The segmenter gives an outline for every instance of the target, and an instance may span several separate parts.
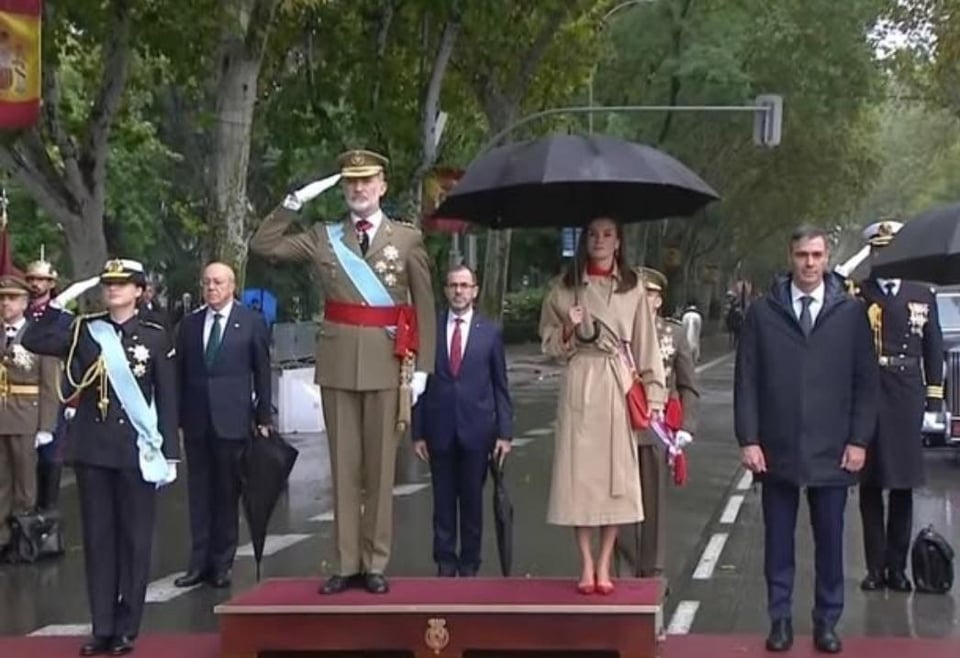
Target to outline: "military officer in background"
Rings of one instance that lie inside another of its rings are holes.
[[[79,399],[65,458],[74,467],[79,495],[88,596],[92,615],[93,638],[81,648],[81,655],[121,655],[132,651],[140,626],[150,568],[157,488],[175,479],[178,449],[174,354],[169,336],[161,326],[139,317],[135,308],[146,283],[142,265],[135,260],[109,260],[99,278],[107,312],[77,317],[65,328],[60,310],[50,305],[37,321],[28,324],[23,336],[23,345],[33,352],[62,358],[72,394]]]
[[[943,403],[943,346],[935,295],[929,287],[897,279],[870,278],[860,285],[857,294],[863,300],[873,334],[880,369],[881,403],[875,438],[867,454],[859,491],[867,574],[860,586],[865,592],[888,588],[893,591],[906,592],[913,588],[906,574],[906,564],[911,537],[913,514],[913,489],[925,483],[921,431],[924,411],[940,411]],[[873,223],[863,232],[873,255],[890,243],[902,224],[890,221]],[[886,519],[883,494],[884,489],[889,490]]]
[[[319,334],[315,379],[321,387],[334,485],[338,571],[323,584],[321,592],[331,595],[358,584],[372,593],[386,593],[389,587],[384,575],[391,551],[395,459],[401,433],[410,420],[410,408],[423,391],[427,374],[433,371],[436,338],[435,307],[428,258],[419,229],[384,216],[379,204],[387,189],[385,177],[386,158],[368,150],[352,150],[339,156],[340,176],[349,216],[333,225],[317,224],[298,233],[285,235],[301,206],[337,182],[337,176],[310,184],[292,194],[264,220],[249,244],[253,252],[272,260],[313,263],[325,300],[324,317]]]
[[[42,253],[40,259],[30,263],[25,270],[25,279],[28,286],[30,295],[28,317],[35,320],[43,313],[55,294],[58,275],[52,263],[45,260]]]
[[[645,516],[643,523],[623,526],[617,551],[635,565],[635,575],[642,577],[658,577],[664,573],[666,553],[666,505],[669,470],[666,447],[653,431],[645,431],[640,436],[640,477]],[[664,318],[662,314],[667,278],[660,271],[644,267],[639,270],[651,305],[657,315],[656,324],[660,348],[663,359],[669,395],[665,416],[668,422],[677,422],[676,438],[681,445],[691,443],[696,423],[699,398],[695,367],[691,350],[681,323],[671,318]]]
[[[55,427],[59,402],[57,389],[60,371],[58,359],[35,355],[23,347],[21,340],[27,323],[28,287],[25,281],[10,275],[0,276],[0,325],[3,329],[3,342],[0,346],[0,561],[13,561],[15,557],[10,549],[10,527],[6,520],[11,514],[32,511],[36,504],[36,443],[50,438]]]

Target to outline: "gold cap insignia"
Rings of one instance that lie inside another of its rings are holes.
[[[384,171],[389,162],[387,158],[373,151],[362,149],[354,149],[342,153],[337,159],[341,169],[341,176],[345,178],[365,178],[376,175]]]

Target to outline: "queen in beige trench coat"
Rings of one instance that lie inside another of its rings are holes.
[[[638,470],[638,435],[631,427],[626,406],[626,393],[632,382],[630,365],[620,345],[629,350],[645,388],[651,409],[659,414],[666,400],[665,376],[656,333],[655,317],[635,271],[627,265],[621,251],[622,226],[609,218],[594,219],[581,234],[572,268],[552,286],[542,307],[540,326],[543,352],[566,363],[559,397],[554,458],[547,519],[550,524],[574,527],[583,569],[577,589],[583,594],[612,592],[611,565],[618,526],[642,521],[644,514]],[[590,542],[593,527],[600,527],[601,542],[598,560],[594,560]]]

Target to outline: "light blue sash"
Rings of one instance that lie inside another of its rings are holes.
[[[395,306],[396,304],[383,283],[366,261],[346,246],[342,241],[343,233],[343,225],[339,224],[327,225],[327,232],[335,255],[349,278],[369,306]]]
[[[111,324],[102,320],[93,320],[86,325],[93,340],[100,346],[108,378],[124,410],[137,432],[137,446],[139,454],[139,466],[144,481],[159,485],[168,479],[169,466],[162,452],[163,439],[159,431],[157,413],[153,401],[148,405],[141,389],[131,369],[122,344],[119,337]]]

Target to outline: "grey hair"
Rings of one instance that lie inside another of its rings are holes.
[[[803,240],[809,240],[817,238],[822,238],[828,249],[830,245],[829,233],[825,229],[810,225],[804,225],[795,229],[792,233],[790,239],[790,247]]]

